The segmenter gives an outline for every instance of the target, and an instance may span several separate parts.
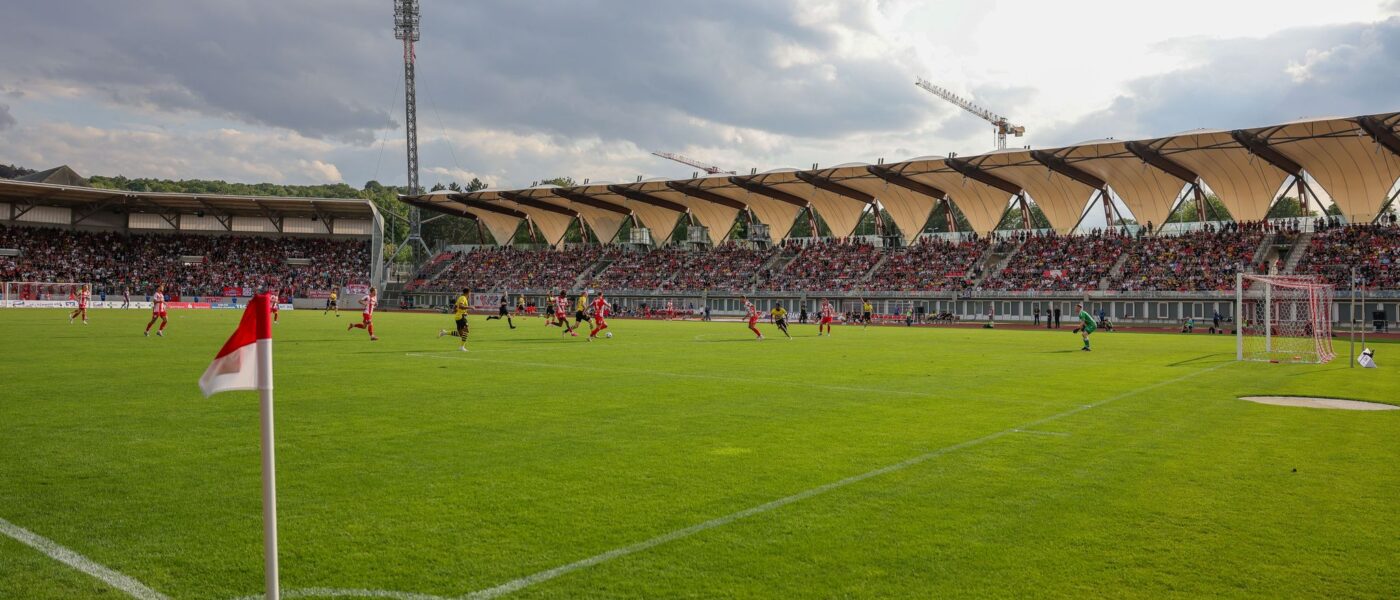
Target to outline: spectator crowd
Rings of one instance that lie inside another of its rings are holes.
[[[222,296],[226,288],[274,289],[286,296],[303,296],[312,290],[326,290],[352,283],[368,283],[370,272],[369,240],[203,234],[98,232],[49,228],[0,225],[0,250],[18,250],[18,256],[0,256],[0,280],[8,281],[92,283],[96,294],[116,295],[129,288],[133,294],[149,294],[158,284],[165,284],[167,296]]]

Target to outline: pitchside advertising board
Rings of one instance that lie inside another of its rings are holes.
[[[244,309],[249,298],[202,298],[200,302],[172,301],[167,302],[167,308],[173,310],[200,309]],[[14,300],[3,302],[2,306],[10,308],[54,308],[75,309],[79,304],[74,300]],[[128,303],[120,300],[96,301],[88,302],[89,309],[129,309],[152,310],[152,302],[134,300]],[[293,304],[288,303],[279,303],[279,310],[294,310]]]

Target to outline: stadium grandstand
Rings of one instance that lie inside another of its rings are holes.
[[[172,300],[214,305],[236,305],[260,290],[278,290],[285,302],[299,307],[322,306],[330,290],[358,289],[384,281],[382,223],[378,210],[367,200],[269,197],[139,192],[88,187],[87,181],[65,166],[24,176],[18,180],[0,179],[0,281],[4,281],[5,303],[63,301],[71,286],[49,284],[90,283],[97,299],[130,296],[143,299],[163,284]]]
[[[497,240],[513,240],[522,227],[538,242],[513,248],[461,247],[437,255],[406,287],[409,300],[421,305],[443,304],[456,289],[534,294],[561,289],[606,288],[623,306],[676,300],[724,312],[738,310],[737,293],[747,293],[765,308],[777,303],[812,309],[819,295],[850,302],[869,297],[880,313],[1030,320],[1036,309],[1068,308],[1086,298],[1092,310],[1120,321],[1154,323],[1231,314],[1235,273],[1323,273],[1343,291],[1365,286],[1392,322],[1397,316],[1395,187],[1400,173],[1400,112],[1347,118],[1312,119],[1245,130],[1196,130],[1144,141],[1097,140],[1060,148],[1002,150],[976,156],[923,157],[895,163],[853,163],[807,170],[783,169],[737,175],[696,173],[692,178],[459,192],[446,190],[401,198],[411,205],[475,221]],[[998,231],[1010,210],[1043,215],[1042,228]],[[1290,195],[1302,203],[1304,217],[1268,219],[1273,204]],[[966,218],[967,230],[927,228],[936,209]],[[570,227],[587,228],[604,247],[564,243]],[[805,219],[826,225],[827,235],[793,236],[794,225]],[[1194,220],[1168,219],[1183,205],[1201,207]],[[1218,200],[1228,215],[1207,217],[1206,199]],[[878,224],[874,234],[857,235],[858,225],[874,216]],[[1093,227],[1084,223],[1095,205],[1106,213]]]

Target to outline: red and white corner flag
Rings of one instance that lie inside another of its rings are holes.
[[[278,574],[273,406],[272,331],[269,299],[267,294],[258,294],[249,301],[237,328],[221,349],[199,380],[199,386],[206,397],[221,392],[237,390],[258,390],[260,394],[262,481],[264,520],[266,600],[280,600],[280,590]]]
[[[259,347],[267,345],[270,353],[271,340],[271,322],[267,295],[256,295],[249,301],[238,327],[224,345],[199,380],[199,386],[206,397],[224,391],[264,389],[259,384],[259,373],[261,366],[257,360]],[[266,389],[272,389],[271,365],[269,360],[266,376]]]

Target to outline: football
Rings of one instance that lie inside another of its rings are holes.
[[[613,337],[613,333],[611,332],[605,332],[605,337],[607,338],[611,338]]]

